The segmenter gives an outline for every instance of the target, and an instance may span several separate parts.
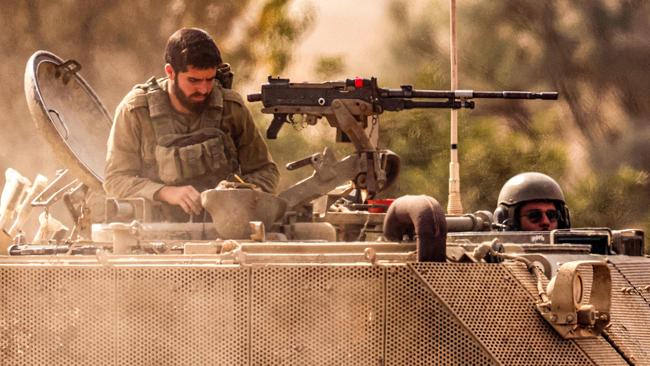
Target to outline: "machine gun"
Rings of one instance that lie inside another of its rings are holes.
[[[443,108],[447,109],[474,108],[474,98],[530,99],[557,100],[558,92],[493,91],[453,90],[449,91],[431,90],[418,90],[409,85],[404,85],[399,89],[386,89],[378,87],[377,78],[365,79],[358,78],[341,81],[318,83],[291,83],[289,79],[268,77],[268,84],[262,85],[261,92],[247,96],[249,102],[262,102],[264,107],[261,112],[275,115],[267,131],[267,139],[276,139],[279,131],[285,123],[295,124],[299,122],[295,116],[301,114],[303,123],[315,125],[320,117],[325,117],[331,126],[337,128],[337,141],[353,142],[357,153],[338,161],[330,150],[315,154],[287,165],[287,169],[291,170],[310,165],[314,168],[314,175],[294,185],[279,195],[289,202],[289,207],[295,207],[326,193],[347,180],[352,180],[356,188],[366,191],[369,197],[387,188],[397,177],[399,170],[399,157],[391,151],[378,149],[378,115],[386,111],[396,111],[419,108]]]
[[[264,106],[263,113],[272,113],[274,117],[267,131],[267,139],[274,139],[285,122],[290,123],[294,122],[294,115],[306,115],[307,124],[314,124],[318,118],[325,116],[333,126],[331,117],[337,115],[331,110],[336,107],[336,101],[352,101],[359,107],[360,115],[370,116],[380,114],[386,111],[400,111],[405,109],[426,108],[443,108],[447,109],[474,108],[475,104],[472,99],[481,98],[558,100],[558,92],[499,91],[447,90],[418,90],[409,85],[404,85],[399,89],[386,89],[378,87],[377,78],[365,79],[358,78],[341,81],[318,83],[291,83],[289,79],[268,77],[269,83],[262,86],[261,93],[247,95],[248,102],[262,101]],[[436,98],[440,101],[429,101]]]

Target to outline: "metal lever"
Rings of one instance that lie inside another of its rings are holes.
[[[290,171],[315,163],[316,163],[322,159],[322,155],[321,153],[317,153],[302,159],[292,162],[286,164],[286,169]]]

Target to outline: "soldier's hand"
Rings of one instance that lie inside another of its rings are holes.
[[[170,204],[179,206],[188,214],[199,215],[202,210],[200,199],[200,193],[192,186],[189,185],[185,186],[166,186],[162,188],[157,192],[156,199],[166,202]]]

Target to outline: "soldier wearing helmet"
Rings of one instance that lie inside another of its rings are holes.
[[[517,175],[509,179],[501,189],[498,199],[498,205],[494,215],[496,222],[502,225],[505,230],[542,231],[570,228],[570,220],[569,211],[566,205],[564,195],[558,183],[552,178],[547,175],[536,172],[525,172]]]

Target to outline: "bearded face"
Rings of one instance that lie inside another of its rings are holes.
[[[170,85],[171,91],[181,106],[191,112],[200,113],[207,107],[212,91],[216,72],[216,68],[200,69],[189,66],[187,71],[175,72],[172,73],[173,81]]]

